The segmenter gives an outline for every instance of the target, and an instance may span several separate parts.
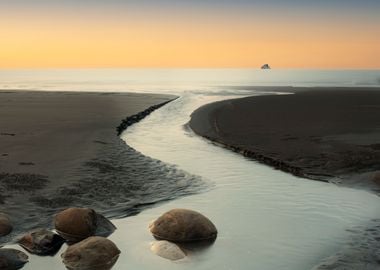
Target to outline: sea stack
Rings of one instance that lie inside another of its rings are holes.
[[[270,64],[265,64],[260,68],[263,69],[270,69],[272,68],[268,65]]]

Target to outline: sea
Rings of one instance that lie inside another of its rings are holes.
[[[173,94],[179,98],[156,111],[140,122],[127,129],[121,136],[126,145],[142,155],[176,168],[181,171],[201,178],[206,188],[178,196],[172,195],[169,200],[153,205],[137,215],[112,220],[119,229],[110,237],[123,252],[113,269],[258,269],[262,270],[349,269],[380,269],[380,197],[370,191],[339,186],[331,183],[319,182],[301,178],[279,171],[221,147],[194,134],[187,125],[193,111],[203,105],[217,101],[248,96],[290,94],[281,90],[286,87],[380,87],[380,70],[322,70],[276,69],[269,70],[251,69],[92,69],[58,70],[0,70],[0,89],[11,90],[125,92]],[[219,232],[217,240],[210,246],[188,250],[188,258],[179,262],[171,262],[156,256],[150,252],[150,245],[153,240],[147,228],[150,222],[166,211],[174,208],[186,208],[198,211],[209,217],[215,224]],[[47,259],[32,257],[33,264],[27,264],[24,269],[65,269],[58,255]],[[184,183],[178,183],[178,189],[171,192],[180,192]]]

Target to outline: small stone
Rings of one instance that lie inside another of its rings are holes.
[[[19,240],[19,244],[28,251],[33,254],[42,255],[54,255],[61,247],[65,241],[62,237],[52,232],[45,229],[39,229],[25,235]]]
[[[157,255],[166,259],[174,261],[182,259],[186,257],[186,255],[182,250],[180,247],[175,244],[168,241],[162,240],[164,241],[159,241],[151,243],[151,251]]]
[[[28,256],[23,252],[18,250],[5,248],[1,248],[0,251],[0,269],[5,270],[21,269],[28,261]]]
[[[3,236],[7,235],[11,232],[13,228],[10,220],[8,216],[9,215],[3,214],[5,213],[0,213],[0,237]]]
[[[203,241],[207,240],[212,241],[216,239],[217,235],[217,230],[213,223],[206,217],[199,213],[191,210],[183,209],[174,209],[168,212],[167,212],[160,217],[149,226],[150,230],[154,237],[160,240],[167,240],[173,242],[188,242]]]
[[[111,269],[116,262],[120,254],[120,251],[113,242],[105,238],[96,236],[92,236],[80,242],[68,247],[66,251],[61,255],[63,262],[68,269],[76,270],[87,269],[95,270],[96,269],[106,270]]]

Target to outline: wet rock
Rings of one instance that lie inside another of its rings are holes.
[[[373,182],[380,186],[380,171],[376,171],[373,175],[372,180]]]
[[[173,243],[163,240],[165,241],[161,241],[153,242],[151,245],[151,251],[157,255],[166,259],[174,261],[182,259],[186,257],[186,255],[182,249],[180,247]]]
[[[69,208],[63,211],[62,211],[56,215],[54,222],[56,231],[64,238],[70,242],[77,242],[86,238],[94,234],[96,230],[96,226],[97,224],[96,219],[96,214],[94,210],[86,208]]]
[[[28,256],[23,252],[18,250],[5,248],[1,248],[3,249],[0,249],[0,269],[3,270],[13,270],[22,268],[28,261]]]
[[[107,236],[111,234],[116,228],[110,221],[103,216],[97,213],[93,209],[85,208],[69,208],[57,214],[54,222],[56,231],[65,239],[70,242],[78,242],[90,236],[96,235]]]
[[[102,215],[97,213],[96,215],[97,219],[97,224],[95,234],[97,236],[107,237],[113,233],[116,229],[116,226],[108,219]]]
[[[210,240],[211,241],[215,240],[217,236],[217,230],[213,223],[207,218],[201,214],[197,212],[191,210],[183,209],[174,209],[168,212],[167,212],[160,217],[149,226],[150,230],[154,237],[160,240],[167,240],[173,242],[189,242]]]
[[[65,241],[62,237],[52,232],[45,229],[41,229],[34,231],[23,236],[19,241],[19,245],[26,249],[28,251],[33,254],[42,255],[54,255],[60,249],[62,245]]]
[[[176,98],[156,105],[154,105],[141,112],[138,113],[138,114],[130,116],[123,120],[122,119],[122,123],[116,128],[117,132],[118,136],[119,135],[130,126],[138,122],[143,119],[154,111],[158,109],[172,101],[176,99],[178,98]]]
[[[12,230],[13,228],[10,219],[6,214],[0,213],[0,237],[9,234]]]
[[[97,269],[102,270],[106,270],[111,269],[116,262],[119,256],[120,251],[113,242],[105,238],[101,237],[94,236],[86,239],[80,242],[68,247],[66,251],[61,255],[63,262],[68,269],[77,270],[81,270],[88,269],[95,270]]]

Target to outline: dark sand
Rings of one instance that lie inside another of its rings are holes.
[[[94,208],[110,217],[131,215],[154,203],[199,191],[202,185],[201,180],[162,163],[144,156],[127,146],[117,135],[116,127],[128,116],[134,115],[153,105],[171,100],[175,96],[147,94],[107,93],[39,92],[0,91],[0,211],[9,214],[15,224],[15,233],[38,227],[50,226],[52,214],[63,208],[70,206],[86,206]],[[187,179],[188,186],[183,186],[179,191],[177,182],[182,180]],[[1,239],[2,243],[8,239]]]
[[[296,175],[317,180],[341,182],[348,185],[365,186],[377,191],[379,186],[370,178],[374,178],[374,172],[380,169],[380,89],[370,88],[283,88],[278,90],[296,93],[291,95],[271,95],[230,100],[210,104],[197,109],[192,115],[190,126],[198,134],[211,140],[222,144],[234,150],[259,161]]]

